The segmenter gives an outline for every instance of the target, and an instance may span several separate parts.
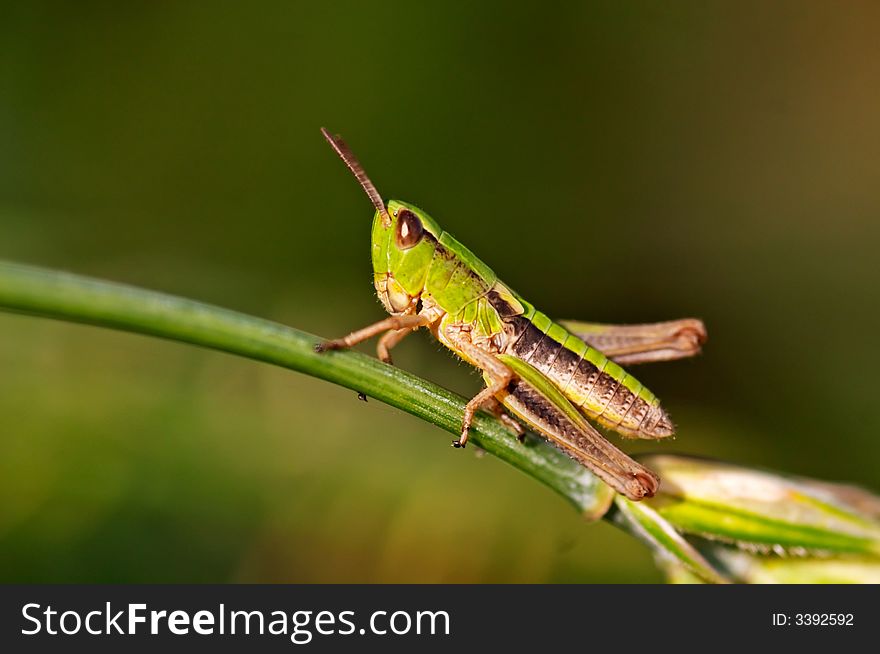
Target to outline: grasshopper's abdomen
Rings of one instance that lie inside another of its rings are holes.
[[[509,336],[505,351],[529,363],[552,381],[572,403],[579,407],[586,416],[627,437],[656,439],[672,435],[674,428],[666,413],[659,405],[659,400],[637,380],[618,365],[532,307],[526,305],[524,314],[506,319]]]

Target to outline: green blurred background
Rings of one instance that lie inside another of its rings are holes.
[[[880,366],[877,246],[880,242],[880,6],[854,3],[544,3],[462,3],[431,10],[426,3],[32,3],[0,9],[0,257],[146,286],[265,316],[321,335],[338,335],[384,315],[372,292],[369,253],[370,205],[317,131],[322,124],[345,135],[384,195],[418,203],[491,265],[504,280],[551,315],[620,322],[702,316],[711,336],[702,358],[638,370],[680,425],[676,442],[627,449],[687,452],[880,488],[876,373]],[[586,525],[552,492],[496,460],[450,449],[447,433],[315,379],[228,356],[131,335],[0,314],[0,581],[583,582],[660,581],[646,549],[606,524]],[[480,379],[423,335],[400,346],[396,363],[464,394],[476,391]]]

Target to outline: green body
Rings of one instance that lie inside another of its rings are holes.
[[[450,329],[468,332],[473,343],[491,354],[516,358],[528,364],[544,376],[585,416],[627,437],[656,439],[671,435],[674,429],[656,397],[635,378],[583,340],[552,320],[503,284],[490,268],[422,211],[410,204],[393,200],[387,204],[390,225],[377,210],[372,227],[372,258],[376,290],[387,310],[393,314],[424,313],[432,318],[432,329],[437,338],[464,359],[469,360],[446,336]],[[424,231],[414,243],[412,234],[400,234],[406,212],[414,214]]]

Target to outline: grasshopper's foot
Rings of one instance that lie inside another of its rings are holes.
[[[452,442],[452,446],[457,449],[461,449],[465,448],[468,440],[468,428],[466,427],[462,432],[459,438]]]
[[[394,366],[393,361],[393,360],[390,354],[391,353],[384,352],[386,353],[380,353],[379,358],[383,363]]]
[[[328,341],[324,341],[319,343],[314,346],[314,351],[320,354],[328,351],[335,350],[345,349],[349,346],[342,340],[330,340]]]

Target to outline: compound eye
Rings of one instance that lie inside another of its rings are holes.
[[[408,249],[413,247],[420,242],[424,234],[424,228],[419,218],[411,211],[407,209],[403,209],[399,212],[397,230],[397,245],[402,249]]]

